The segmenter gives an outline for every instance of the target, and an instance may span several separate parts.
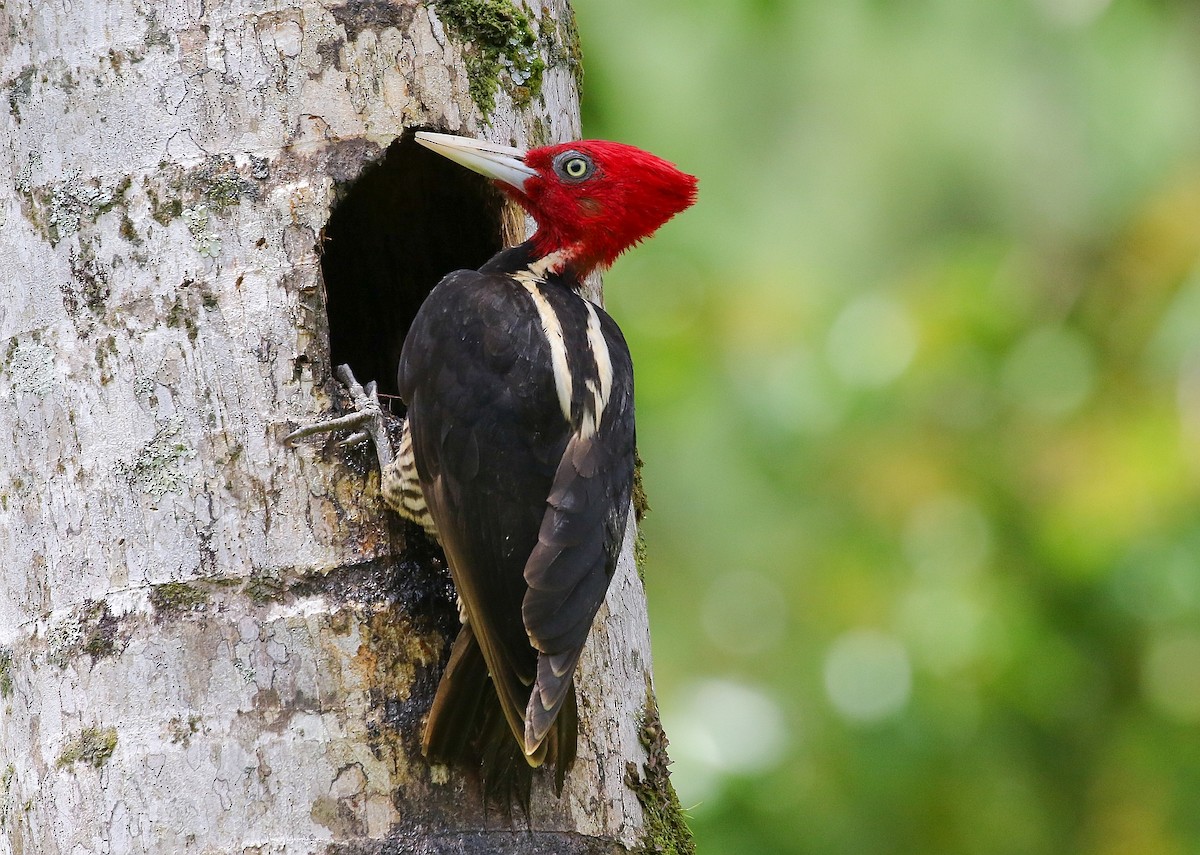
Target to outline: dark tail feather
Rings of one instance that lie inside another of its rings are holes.
[[[428,718],[422,741],[423,752],[430,760],[447,763],[464,762],[473,754],[478,720],[482,711],[489,705],[498,707],[482,653],[469,624],[463,626],[453,645],[447,666],[439,684]]]
[[[578,733],[578,715],[575,688],[572,681],[551,734],[554,742],[549,753],[553,755],[555,766],[555,777],[556,795],[561,796],[567,771],[576,758]]]
[[[487,670],[486,661],[468,623],[463,627],[453,645],[447,666],[437,690],[423,735],[423,751],[428,760],[480,768],[485,799],[507,808],[514,802],[520,805],[528,817],[533,770],[509,727]],[[575,759],[577,748],[577,709],[573,686],[547,739],[545,761],[555,764],[555,791],[561,795],[567,769]]]
[[[528,819],[530,815],[530,805],[533,769],[527,762],[522,750],[513,737],[511,731],[498,703],[493,703],[485,713],[478,753],[478,760],[485,800],[498,805],[506,812],[514,802],[519,805]]]

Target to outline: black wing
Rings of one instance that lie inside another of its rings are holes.
[[[571,688],[574,667],[613,570],[624,527],[633,467],[632,371],[625,345],[611,319],[602,319],[614,367],[612,392],[599,430],[585,440],[577,428],[586,393],[584,358],[571,349],[572,373],[580,373],[570,423],[563,416],[556,393],[549,342],[528,289],[503,273],[458,271],[435,287],[413,323],[401,358],[399,388],[406,401],[417,471],[471,626],[485,658],[509,726],[534,763],[545,754],[537,751]],[[584,333],[587,311],[580,298],[562,289],[553,302],[573,343]]]
[[[598,608],[603,601],[617,561],[626,524],[634,473],[635,448],[632,369],[628,349],[617,325],[601,310],[595,309],[611,366],[611,387],[595,432],[574,428],[569,438],[552,483],[537,542],[523,573],[529,588],[523,603],[523,619],[532,643],[539,652],[536,682],[528,704],[525,737],[526,749],[543,741],[571,690],[573,673]],[[596,407],[600,384],[592,363],[575,367],[577,397],[582,392],[582,406]],[[585,347],[577,353],[595,353],[593,348]]]

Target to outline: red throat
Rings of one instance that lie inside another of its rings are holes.
[[[524,193],[503,184],[501,188],[531,214],[539,226],[532,240],[539,258],[559,252],[568,266],[581,278],[593,269],[608,267],[624,251],[652,234],[671,217],[690,206],[696,199],[697,179],[664,160],[632,146],[619,143],[589,140],[554,145],[528,151],[524,162],[538,173],[525,184]],[[562,169],[562,161],[577,152],[593,164],[593,171],[583,180],[571,180]]]

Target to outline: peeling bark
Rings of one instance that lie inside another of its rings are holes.
[[[0,853],[252,852],[261,853],[612,852],[642,845],[647,819],[638,795],[626,786],[627,764],[649,762],[641,734],[650,659],[643,590],[634,567],[631,524],[618,573],[580,666],[581,753],[559,800],[546,775],[536,781],[530,824],[485,811],[470,775],[424,762],[418,736],[457,620],[448,578],[428,542],[385,512],[366,452],[280,442],[294,426],[329,415],[341,395],[331,379],[321,255],[322,234],[341,186],[363,173],[407,127],[429,127],[521,144],[578,137],[577,48],[559,42],[575,29],[566,0],[526,10],[545,66],[538,92],[501,74],[491,115],[481,116],[468,71],[473,46],[455,42],[430,6],[399,0],[170,0],[12,0],[0,6],[0,86],[0,227],[0,662]]]

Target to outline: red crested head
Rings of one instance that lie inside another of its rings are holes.
[[[656,156],[632,146],[614,142],[591,140],[547,146],[529,151],[524,162],[537,173],[519,190],[508,185],[502,188],[528,211],[539,225],[533,242],[540,255],[563,250],[580,273],[609,266],[623,251],[649,236],[676,214],[695,203],[698,180]]]
[[[663,159],[627,144],[595,140],[571,142],[533,149],[527,152],[467,138],[418,132],[417,141],[470,168],[496,180],[501,189],[527,211],[539,225],[532,240],[539,258],[556,253],[581,277],[594,268],[606,268],[625,250],[654,233],[663,223],[695,202],[698,180]]]

